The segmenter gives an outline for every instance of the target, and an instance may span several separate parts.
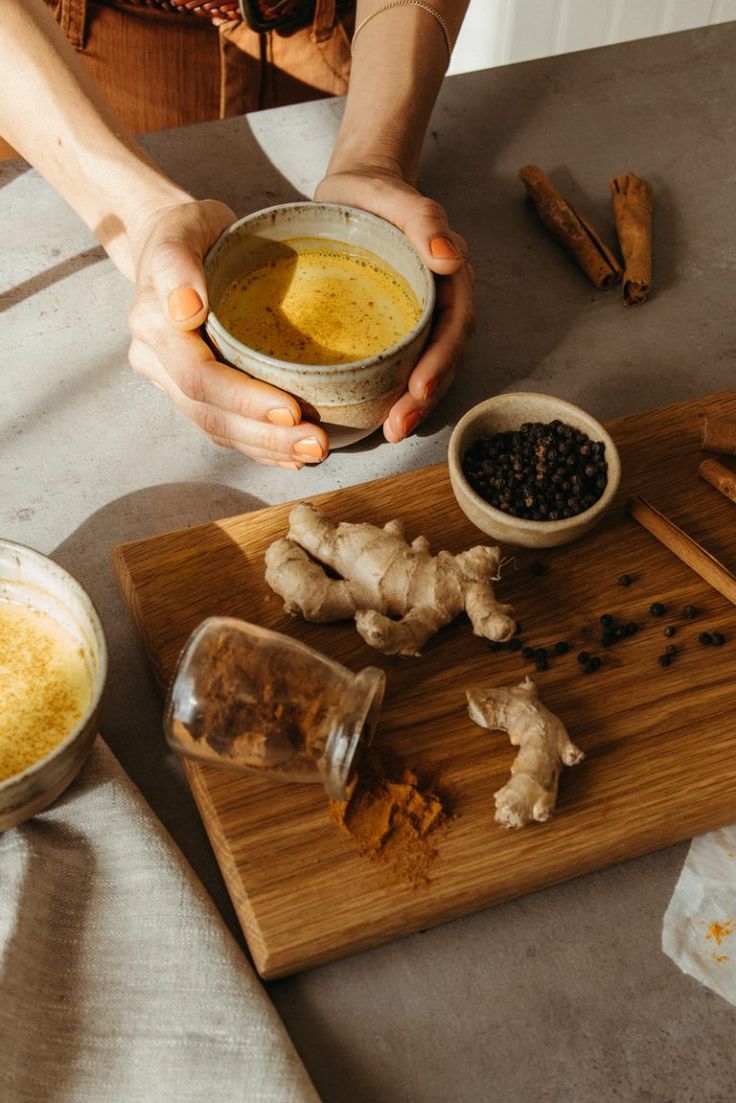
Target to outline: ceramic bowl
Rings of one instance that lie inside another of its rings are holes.
[[[388,222],[362,210],[334,204],[301,202],[276,206],[251,214],[233,223],[212,246],[204,260],[211,309],[205,327],[210,340],[227,363],[296,396],[308,420],[321,422],[329,435],[332,448],[343,446],[368,435],[380,426],[392,404],[403,391],[409,375],[427,341],[435,299],[434,278],[406,236]],[[225,292],[247,265],[252,254],[263,247],[264,239],[279,241],[305,237],[349,243],[352,252],[369,251],[406,279],[418,298],[422,313],[416,325],[401,341],[381,353],[351,363],[325,366],[296,364],[274,358],[246,346],[231,335],[218,318],[217,309]]]
[[[598,522],[612,503],[620,483],[621,467],[618,451],[611,437],[599,422],[579,407],[556,397],[538,393],[509,393],[495,396],[471,408],[455,426],[449,444],[448,463],[452,488],[459,505],[470,521],[486,534],[505,544],[537,548],[558,546],[572,541],[584,535]],[[462,460],[468,449],[478,440],[498,432],[518,430],[524,422],[549,422],[557,419],[585,433],[592,439],[605,443],[605,456],[608,466],[608,481],[602,496],[587,510],[571,518],[554,521],[536,521],[515,517],[492,506],[472,489],[462,470]]]
[[[91,701],[85,714],[75,728],[45,756],[24,770],[0,782],[0,831],[21,823],[44,809],[64,791],[78,773],[88,754],[97,733],[97,717],[107,671],[107,648],[100,620],[90,598],[77,581],[63,568],[37,551],[7,540],[0,540],[0,601],[7,600],[37,608],[52,616],[78,641],[89,670],[92,688]]]

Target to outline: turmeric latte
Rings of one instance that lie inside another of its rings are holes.
[[[49,614],[26,605],[0,600],[0,782],[24,770],[47,754],[70,733],[84,715],[92,697],[91,675],[78,641]]]
[[[259,254],[259,262],[245,270],[227,289],[215,313],[231,335],[247,346],[279,360],[312,365],[332,365],[348,363],[385,351],[407,335],[422,316],[419,301],[407,281],[373,254],[344,243],[305,238],[272,243]]]

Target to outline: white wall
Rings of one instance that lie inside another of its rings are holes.
[[[449,72],[456,73],[686,29],[736,19],[736,0],[472,0],[455,49]]]

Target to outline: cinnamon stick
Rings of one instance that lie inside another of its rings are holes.
[[[703,417],[701,447],[705,450],[726,454],[736,455],[736,420],[707,415]]]
[[[727,498],[736,503],[736,477],[725,465],[714,459],[706,459],[699,466],[697,474]]]
[[[611,177],[609,181],[618,236],[625,267],[623,278],[623,301],[628,306],[644,303],[651,289],[652,245],[652,189],[650,184],[633,173]]]
[[[718,560],[668,518],[657,510],[642,497],[634,497],[627,502],[627,510],[632,517],[712,587],[736,605],[736,577]]]
[[[605,288],[620,282],[622,271],[619,263],[590,222],[567,201],[549,180],[538,166],[526,165],[521,168],[518,174],[523,183],[540,219],[561,244],[574,258],[596,287]]]

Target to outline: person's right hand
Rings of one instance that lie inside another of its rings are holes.
[[[165,206],[149,214],[134,234],[137,288],[129,320],[133,337],[128,356],[132,366],[170,396],[176,407],[216,443],[239,450],[260,463],[299,469],[305,463],[317,463],[329,453],[328,437],[321,427],[301,420],[301,411],[296,398],[218,361],[196,330],[205,322],[208,309],[203,260],[206,251],[236,216],[227,206],[214,200],[192,201]]]

